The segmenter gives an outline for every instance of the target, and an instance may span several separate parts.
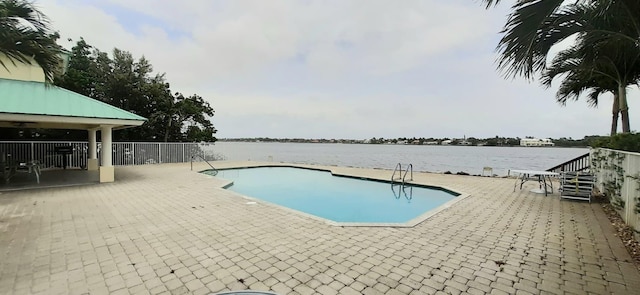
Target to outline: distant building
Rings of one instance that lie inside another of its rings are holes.
[[[549,146],[554,146],[555,144],[549,139],[525,138],[520,140],[520,146],[534,147]]]
[[[443,140],[441,143],[441,145],[449,145],[454,141],[450,140]]]
[[[458,142],[458,145],[472,145],[472,143],[466,139],[466,135],[464,135],[462,140]]]

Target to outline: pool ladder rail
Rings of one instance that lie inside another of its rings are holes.
[[[408,164],[404,170],[402,164],[398,163],[395,168],[391,178],[391,189],[396,199],[399,199],[403,194],[407,201],[411,202],[412,198],[413,191],[413,187],[405,185],[408,181],[413,181],[413,169],[412,164]],[[409,188],[409,192],[406,191],[407,186]],[[397,193],[396,191],[395,187],[398,187]],[[410,178],[407,181],[407,176]]]
[[[408,181],[413,181],[413,168],[411,163],[407,165],[406,170],[403,170],[402,165],[401,163],[398,163],[395,168],[392,175],[391,180],[392,185],[395,181],[400,182],[401,182],[403,186],[407,182],[406,178],[408,174],[409,176],[410,177]],[[398,177],[396,179],[396,173],[398,173]]]
[[[217,175],[218,171],[211,163],[202,156],[200,155],[194,155],[192,156],[191,157],[191,169],[193,172],[193,163],[195,158],[197,157],[203,160],[210,166],[212,170],[212,174],[213,176]]]

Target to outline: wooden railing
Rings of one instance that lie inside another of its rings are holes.
[[[546,171],[554,172],[577,171],[583,171],[589,169],[590,165],[590,160],[589,153],[580,156],[558,165],[548,169]]]

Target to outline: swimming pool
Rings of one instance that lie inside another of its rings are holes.
[[[217,176],[234,182],[227,189],[250,197],[296,210],[338,223],[350,223],[403,224],[414,220],[427,212],[455,199],[460,194],[440,188],[426,187],[393,185],[387,182],[375,181],[335,176],[329,172],[325,171],[288,167],[257,167],[219,170]]]

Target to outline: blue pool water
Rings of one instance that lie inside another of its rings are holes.
[[[407,186],[403,189],[397,185],[393,186],[389,183],[334,176],[330,172],[288,167],[261,167],[257,168],[226,169],[219,171],[216,176],[233,181],[233,185],[227,188],[244,195],[300,211],[337,222],[376,223],[405,223],[455,198],[457,194],[433,188]]]

